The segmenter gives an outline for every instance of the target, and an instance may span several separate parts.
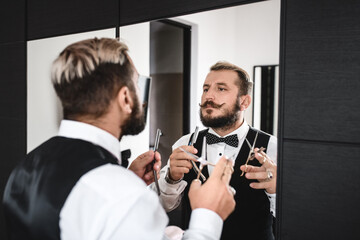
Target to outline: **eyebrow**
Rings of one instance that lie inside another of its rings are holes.
[[[219,86],[223,86],[227,87],[228,85],[225,83],[220,83],[222,82],[218,83],[215,83],[215,85]],[[203,87],[208,87],[211,85],[209,84],[204,84]]]

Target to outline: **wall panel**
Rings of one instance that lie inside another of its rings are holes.
[[[25,42],[18,42],[14,43],[0,44],[0,69],[1,75],[0,86],[0,103],[1,109],[0,114],[0,118],[19,119],[25,119],[26,115],[26,84],[24,84],[26,74],[25,55]]]
[[[284,141],[283,168],[282,176],[284,180],[282,187],[282,211],[280,216],[282,224],[281,239],[359,239],[360,233],[360,228],[357,226],[360,221],[360,204],[360,184],[359,163],[360,147],[357,145],[320,143],[296,141]]]
[[[28,28],[27,40],[31,40],[48,37],[58,36],[72,33],[76,33],[89,31],[108,28],[117,26],[119,10],[119,0],[91,0],[75,0],[77,1],[67,0],[57,1],[51,0],[28,1],[28,16],[27,20]]]
[[[8,176],[18,161],[25,156],[26,148],[26,67],[25,50],[26,52],[25,42],[18,41],[13,43],[0,44],[0,110],[0,150],[1,154],[0,163],[0,195],[2,199],[4,189]],[[1,206],[0,211],[0,239],[5,239],[6,233],[3,212]]]
[[[359,239],[360,235],[359,223],[360,181],[359,173],[360,165],[359,157],[360,151],[359,128],[360,109],[357,105],[360,101],[360,83],[360,33],[359,29],[360,2],[353,0],[342,1],[338,0],[309,1],[282,0],[282,45],[280,67],[281,73],[280,80],[281,86],[280,103],[279,166],[278,203],[279,239]]]
[[[254,2],[259,2],[264,0],[220,0],[215,1],[201,0],[184,0],[180,1],[176,0],[139,0],[135,1],[131,0],[120,0],[120,25],[126,25],[146,21],[171,17],[202,11],[223,7],[227,7],[232,6]]]
[[[360,143],[360,124],[360,109],[358,105],[360,86],[360,32],[359,28],[360,12],[360,1],[293,1],[287,1],[286,18],[285,77],[285,97],[284,101],[285,109],[284,137],[292,139],[307,139],[323,141],[344,142],[353,142]]]
[[[25,30],[26,8],[25,10],[26,1],[24,0],[15,1],[9,0],[2,0],[0,6],[0,44],[2,43],[19,41],[23,41],[25,37]]]

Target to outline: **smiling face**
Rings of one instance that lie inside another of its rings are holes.
[[[219,70],[217,71],[211,71],[206,78],[203,87],[203,92],[201,102],[200,117],[202,122],[205,126],[217,129],[220,128],[235,128],[241,125],[243,120],[242,117],[241,112],[247,108],[244,104],[245,98],[249,97],[248,95],[240,96],[239,91],[239,87],[237,83],[238,79],[238,75],[235,71],[229,70]]]

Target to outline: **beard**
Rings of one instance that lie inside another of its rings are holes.
[[[140,111],[139,101],[137,96],[136,93],[132,93],[132,96],[134,104],[130,117],[127,119],[121,129],[122,129],[122,135],[136,135],[143,131],[145,127],[146,120],[144,111]]]
[[[218,105],[212,102],[205,102],[204,104],[200,105],[200,117],[201,121],[205,127],[208,127],[216,129],[219,128],[227,128],[233,126],[239,119],[240,104],[237,100],[236,102],[231,110],[226,110],[226,111],[223,115],[216,117],[204,116],[202,113],[202,108],[206,106],[207,105],[209,105],[215,108],[219,109],[225,104]]]

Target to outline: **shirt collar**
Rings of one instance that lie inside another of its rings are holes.
[[[120,154],[120,144],[118,139],[106,131],[92,125],[81,122],[69,120],[62,120],[59,129],[58,136],[70,138],[79,139],[90,142],[94,144],[102,147],[111,153],[117,158],[119,162],[121,161]]]
[[[249,129],[249,125],[247,123],[245,119],[244,120],[241,126],[232,132],[222,137],[226,137],[230,135],[237,134],[239,141],[240,141],[245,138],[247,134]],[[219,137],[221,137],[211,128],[209,128],[209,133],[211,133]]]

